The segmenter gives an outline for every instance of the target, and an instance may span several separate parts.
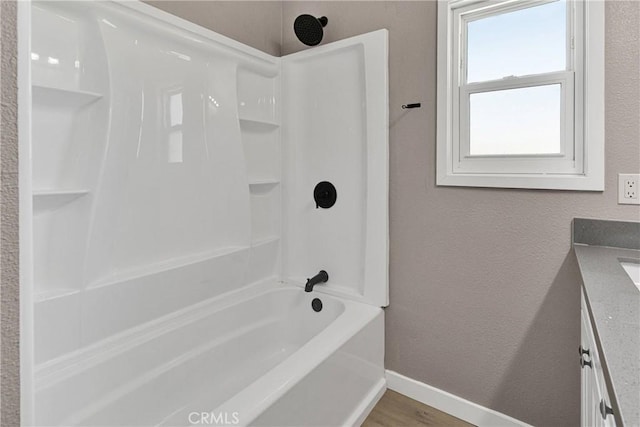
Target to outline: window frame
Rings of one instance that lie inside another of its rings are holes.
[[[437,103],[437,186],[459,186],[604,191],[604,3],[579,0],[567,0],[567,66],[565,70],[489,81],[466,83],[467,64],[461,58],[466,48],[466,23],[487,17],[548,3],[553,0],[506,0],[498,2],[483,0],[451,0],[438,3]],[[469,155],[469,110],[471,94],[500,90],[542,86],[548,84],[561,84],[561,149],[559,154]]]

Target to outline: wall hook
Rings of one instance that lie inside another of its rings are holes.
[[[421,107],[421,103],[413,103],[409,104],[406,104],[402,105],[402,109],[408,109],[419,108]]]

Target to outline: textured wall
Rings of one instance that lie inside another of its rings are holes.
[[[20,417],[19,346],[19,275],[18,252],[18,156],[17,129],[17,47],[16,28],[17,4],[13,1],[0,1],[1,26],[0,35],[0,426],[19,426]]]
[[[640,171],[640,62],[638,34],[640,2],[608,2],[606,9],[607,94],[606,99],[606,189],[605,193],[435,187],[436,89],[436,2],[284,2],[283,21],[283,55],[302,49],[291,29],[294,18],[302,12],[329,17],[324,43],[386,27],[390,32],[390,303],[386,319],[386,364],[387,368],[538,426],[579,424],[579,371],[576,354],[579,341],[579,281],[575,259],[570,253],[570,226],[573,216],[640,221],[639,207],[617,205],[617,173]],[[400,108],[402,103],[422,101],[423,109],[406,111]]]
[[[165,11],[190,21],[248,45],[273,55],[280,56],[282,6],[280,1],[200,1],[182,0],[173,1],[159,0],[145,0],[145,2]]]

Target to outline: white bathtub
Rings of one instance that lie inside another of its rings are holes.
[[[32,169],[20,169],[34,188],[21,186],[21,198],[33,201],[33,210],[20,224],[33,239],[33,263],[20,263],[26,277],[21,295],[34,313],[26,312],[22,356],[24,370],[22,399],[24,425],[140,426],[145,425],[357,425],[384,390],[384,308],[388,305],[388,92],[387,31],[381,30],[277,58],[136,1],[30,2],[32,51],[21,53],[32,66],[32,140],[24,139],[33,155]],[[338,189],[340,200],[332,210],[315,210],[313,195],[316,184],[329,178]],[[326,269],[331,278],[309,295],[299,288],[307,276]],[[312,298],[321,297],[324,307],[320,313],[311,309]]]
[[[36,424],[50,423],[66,425],[217,425],[224,424],[255,425],[333,425],[358,424],[385,388],[383,361],[384,348],[383,309],[356,302],[341,300],[319,292],[307,293],[298,287],[262,283],[157,320],[46,364],[37,373],[36,413],[42,417]],[[321,298],[323,310],[316,313],[311,306],[312,298]]]

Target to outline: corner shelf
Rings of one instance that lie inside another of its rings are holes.
[[[263,179],[249,179],[249,184],[250,186],[271,185],[278,185],[280,182],[280,180],[275,178],[265,178]]]
[[[268,192],[281,183],[280,181],[275,179],[265,179],[263,180],[250,180],[249,183],[250,192],[253,194],[263,194]]]
[[[33,84],[32,87],[32,98],[34,103],[38,103],[55,106],[59,108],[79,108],[92,103],[103,97],[103,95],[98,93],[87,91],[55,87],[51,86],[37,85]]]
[[[267,245],[278,241],[281,239],[277,236],[270,236],[261,238],[253,240],[252,239],[251,246],[253,248],[260,246]]]
[[[33,207],[34,211],[53,210],[72,202],[77,199],[86,195],[89,194],[89,190],[80,189],[78,190],[37,190],[33,192]]]
[[[245,118],[239,118],[240,128],[256,132],[265,131],[270,131],[279,128],[279,124],[274,122],[268,121]]]
[[[68,288],[58,288],[44,291],[36,291],[34,295],[34,303],[40,303],[58,298],[74,295],[80,293],[80,289]]]

